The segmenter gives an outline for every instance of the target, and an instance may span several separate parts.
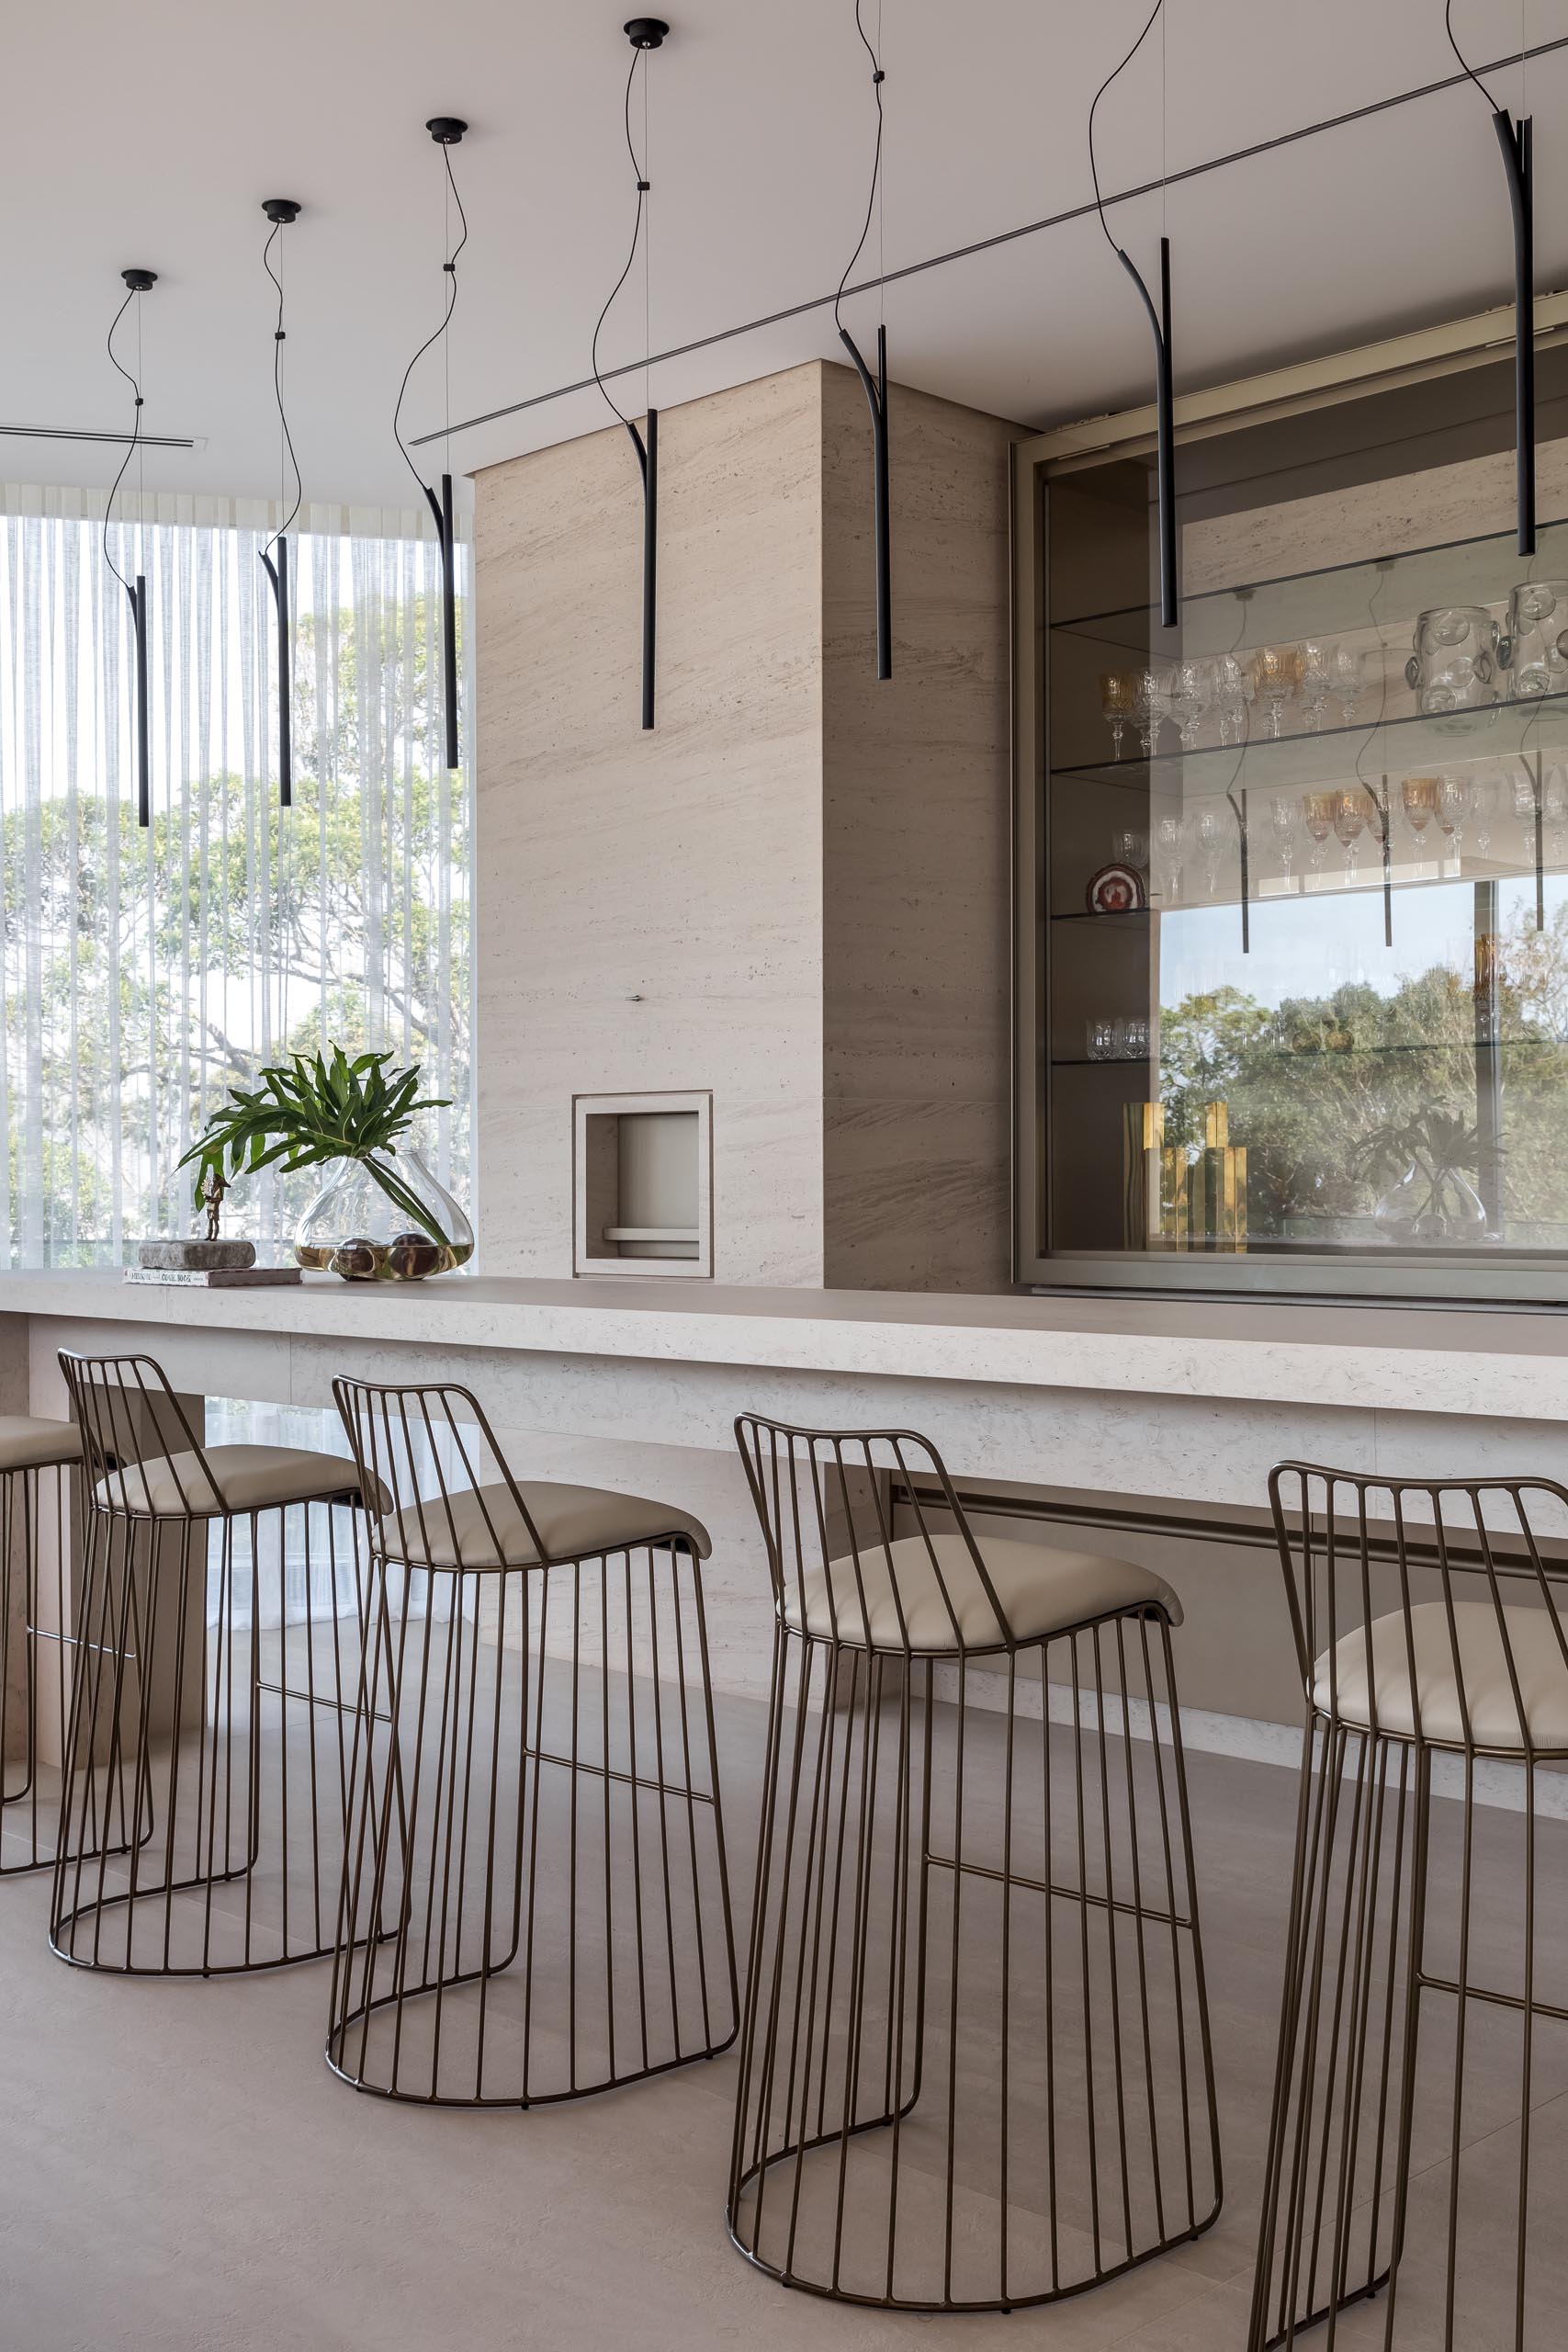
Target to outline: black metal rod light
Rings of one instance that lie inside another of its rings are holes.
[[[302,207],[294,199],[275,198],[263,200],[263,211],[271,226],[263,253],[264,266],[277,293],[276,321],[274,333],[274,390],[280,427],[280,510],[286,494],[286,468],[293,469],[294,502],[269,544],[258,552],[268,575],[274,597],[276,650],[279,775],[279,805],[285,808],[293,806],[292,732],[292,646],[288,532],[301,504],[302,484],[286,413],[282,388],[282,346],[286,339],[283,285],[272,263],[272,249],[280,231],[296,220]]]
[[[879,322],[877,333],[877,365],[874,377],[853,336],[842,322],[840,309],[848,282],[867,242],[874,217],[879,217],[884,120],[882,89],[886,75],[862,19],[862,0],[855,0],[855,28],[872,63],[872,80],[876,110],[876,129],[870,191],[860,237],[840,278],[834,301],[835,327],[855,368],[866,397],[872,423],[874,475],[874,518],[876,610],[876,674],[879,682],[892,678],[892,650],[889,435],[886,324]],[[879,254],[878,285],[885,279],[885,257]]]
[[[440,494],[426,481],[400,435],[400,411],[410,379],[418,361],[449,329],[457,300],[457,261],[468,238],[468,223],[451,167],[451,149],[461,141],[469,125],[458,118],[439,116],[427,120],[425,129],[442,151],[448,199],[457,210],[461,232],[443,266],[448,284],[442,322],[418,349],[405,371],[394,412],[393,429],[398,444],[433,514],[436,529],[442,583],[442,650],[445,766],[451,771],[460,767],[455,512],[451,472],[442,472]],[[449,401],[446,423],[450,429]]]
[[[119,273],[127,291],[107,333],[107,348],[112,364],[132,387],[134,403],[133,432],[109,494],[104,523],[104,554],[107,564],[124,591],[130,605],[135,673],[135,727],[138,824],[144,829],[151,825],[151,768],[147,582],[142,572],[129,580],[119,570],[109,552],[109,530],[114,501],[132,458],[141,449],[143,400],[139,375],[125,368],[114,351],[114,334],[128,308],[157,282],[157,273],[144,268],[126,268]],[[138,335],[138,368],[140,371],[140,332]]]
[[[1517,119],[1500,106],[1464,57],[1451,28],[1451,0],[1445,0],[1445,26],[1456,58],[1490,108],[1506,179],[1513,233],[1515,269],[1516,409],[1516,477],[1517,553],[1529,557],[1536,552],[1535,365],[1534,325],[1533,141],[1531,117]]]
[[[1099,87],[1089,110],[1088,141],[1097,210],[1107,241],[1135,285],[1149,321],[1156,351],[1156,452],[1161,626],[1174,628],[1179,619],[1176,505],[1173,379],[1171,357],[1170,243],[1165,233],[1160,238],[1160,292],[1157,306],[1144,277],[1124,248],[1117,243],[1108,226],[1098,175],[1094,140],[1094,117],[1102,96],[1136,54],[1163,8],[1164,0],[1156,0],[1134,43]]]
[[[641,726],[646,732],[655,727],[657,606],[658,414],[646,392],[644,430],[619,408],[607,388],[599,365],[599,338],[610,311],[629,276],[640,246],[643,254],[646,320],[649,259],[647,235],[647,202],[651,187],[648,166],[646,59],[662,45],[671,29],[666,21],[651,17],[628,19],[623,28],[634,52],[625,88],[623,111],[626,141],[635,176],[637,203],[627,259],[596,322],[591,350],[592,373],[604,399],[630,438],[639,470],[644,501],[642,622]],[[631,117],[632,94],[640,64],[643,69],[644,115],[644,154],[639,162],[633,138]]]

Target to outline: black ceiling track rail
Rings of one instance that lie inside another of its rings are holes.
[[[301,488],[296,467],[296,495],[293,511],[282,521],[274,539],[257,552],[268,575],[274,598],[276,647],[279,777],[279,806],[288,808],[293,802],[292,736],[292,653],[288,529],[299,510]],[[292,458],[292,446],[283,405],[280,371],[282,344],[285,340],[282,285],[271,270],[268,254],[276,232],[296,220],[302,207],[294,199],[276,198],[263,200],[264,214],[272,225],[263,262],[278,290],[277,321],[274,334],[274,385],[285,442]]]
[[[1516,123],[1506,109],[1497,108],[1493,117],[1507,181],[1514,234],[1516,331],[1516,470],[1518,554],[1529,557],[1536,552],[1536,492],[1533,183],[1532,121],[1528,116]]]
[[[130,581],[119,572],[108,552],[108,531],[114,499],[131,459],[141,444],[141,424],[143,401],[139,381],[114,356],[113,342],[115,329],[131,301],[157,283],[157,274],[150,269],[130,267],[119,273],[128,292],[108,331],[107,350],[112,363],[132,386],[134,403],[134,427],[106,506],[103,549],[107,562],[127,594],[131,612],[135,678],[135,728],[138,826],[145,830],[151,826],[151,760],[147,582],[140,571]]]
[[[1171,358],[1170,240],[1163,234],[1160,240],[1160,298],[1157,311],[1143,276],[1124,249],[1117,247],[1118,256],[1136,286],[1147,313],[1156,348],[1157,515],[1161,625],[1170,628],[1179,622],[1175,489],[1174,402]]]

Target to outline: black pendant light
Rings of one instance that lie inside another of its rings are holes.
[[[1445,0],[1445,28],[1456,58],[1489,107],[1504,165],[1511,213],[1515,255],[1516,366],[1516,469],[1517,553],[1529,557],[1536,552],[1536,501],[1533,187],[1532,119],[1526,115],[1517,121],[1507,108],[1498,107],[1459,48],[1451,25],[1451,0]]]
[[[466,216],[452,172],[450,150],[461,141],[469,125],[460,119],[437,116],[424,125],[442,153],[449,207],[447,240],[450,246],[450,208],[455,206],[461,232],[443,266],[448,282],[442,322],[418,349],[405,371],[394,412],[393,427],[398,445],[432,510],[437,531],[443,589],[442,639],[445,764],[451,771],[460,766],[458,712],[455,530],[451,470],[442,472],[440,495],[425,481],[400,435],[400,411],[410,379],[420,358],[448,332],[457,300],[457,263],[468,236]],[[450,429],[450,403],[448,395],[446,422]]]
[[[1148,318],[1156,348],[1157,487],[1161,623],[1169,628],[1179,622],[1179,600],[1174,467],[1174,409],[1171,362],[1170,250],[1168,236],[1160,237],[1160,285],[1157,307],[1145,280],[1125,250],[1117,244],[1107,224],[1098,175],[1094,143],[1094,119],[1098,106],[1111,85],[1136,54],[1162,11],[1165,0],[1157,0],[1135,41],[1097,91],[1089,116],[1089,149],[1097,209],[1106,239],[1135,285]]]
[[[291,727],[292,664],[288,531],[299,513],[303,488],[287,417],[282,391],[282,345],[286,338],[280,252],[277,270],[273,267],[272,250],[282,229],[297,220],[302,207],[293,199],[276,198],[263,200],[264,214],[271,225],[263,252],[264,266],[276,289],[277,304],[274,341],[274,388],[280,429],[280,511],[287,494],[285,471],[293,470],[294,500],[272,540],[259,552],[273,590],[276,639],[279,771],[279,803],[284,808],[292,806],[292,748]]]
[[[870,191],[860,237],[840,278],[834,302],[834,323],[861,379],[870,412],[873,435],[874,479],[874,516],[876,603],[876,676],[882,682],[892,676],[890,522],[886,345],[885,320],[877,325],[877,368],[874,377],[857,344],[842,322],[840,309],[848,281],[868,240],[874,217],[880,222],[884,116],[882,88],[886,76],[862,19],[862,0],[855,0],[855,28],[871,62],[876,123]],[[885,256],[878,254],[878,289],[885,277]]]
[[[636,181],[637,204],[632,240],[626,263],[598,317],[591,348],[591,368],[603,397],[631,439],[639,469],[644,497],[641,726],[647,731],[655,726],[658,440],[658,413],[646,399],[647,343],[645,339],[645,428],[643,432],[618,406],[606,387],[598,361],[599,338],[608,313],[626,281],[641,246],[644,266],[645,338],[647,331],[649,270],[647,199],[652,187],[648,175],[647,56],[661,47],[671,29],[668,22],[655,17],[634,17],[622,28],[634,51],[626,85],[623,108],[626,141]],[[644,153],[640,163],[633,139],[631,115],[633,89],[640,66],[643,72]]]
[[[140,452],[142,401],[140,380],[140,298],[156,283],[157,273],[144,268],[125,268],[120,274],[127,291],[109,328],[106,345],[112,364],[133,388],[133,433],[109,494],[104,523],[104,559],[127,595],[131,608],[135,670],[138,824],[146,829],[151,823],[150,740],[147,586],[145,577],[138,571],[132,583],[116,566],[109,552],[109,528],[114,501],[132,458]],[[114,335],[131,301],[138,303],[138,372],[134,374],[123,366],[114,351]]]

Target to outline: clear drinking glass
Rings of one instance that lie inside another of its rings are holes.
[[[1159,818],[1155,828],[1154,845],[1157,855],[1161,899],[1168,903],[1179,898],[1187,836],[1186,821],[1182,815],[1169,811]]]
[[[1140,729],[1140,742],[1144,759],[1151,759],[1156,755],[1161,724],[1168,715],[1169,695],[1168,673],[1152,667],[1138,672],[1134,708]]]
[[[1464,828],[1472,813],[1472,788],[1470,777],[1462,772],[1445,772],[1439,782],[1438,820],[1444,834],[1453,844],[1456,860],[1462,865],[1462,847]]]
[[[1208,806],[1198,816],[1196,827],[1196,842],[1205,861],[1205,885],[1207,896],[1213,897],[1217,886],[1219,867],[1226,840],[1227,825],[1217,808]]]
[[[1145,872],[1148,864],[1149,838],[1146,830],[1130,827],[1119,830],[1112,836],[1111,847],[1113,861],[1139,872]]]
[[[1086,1050],[1088,1058],[1092,1061],[1110,1060],[1117,1057],[1117,1033],[1119,1024],[1111,1015],[1092,1016],[1086,1023]]]
[[[1487,854],[1492,836],[1493,823],[1501,801],[1501,778],[1495,773],[1487,773],[1474,779],[1472,793],[1472,812],[1476,831],[1476,846],[1479,854],[1483,859]]]
[[[1277,796],[1271,805],[1270,820],[1275,841],[1280,854],[1282,874],[1287,891],[1291,883],[1291,865],[1295,842],[1298,811],[1295,804],[1284,796]]]
[[[1269,734],[1277,740],[1281,734],[1284,708],[1301,688],[1303,670],[1302,650],[1297,644],[1259,648],[1252,656],[1251,672],[1255,691],[1268,710]]]

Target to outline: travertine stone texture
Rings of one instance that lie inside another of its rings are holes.
[[[660,414],[658,727],[639,729],[641,488],[632,447],[617,428],[515,460],[478,476],[479,1139],[482,1261],[487,1272],[551,1277],[571,1272],[570,1101],[573,1092],[701,1088],[714,1092],[714,1276],[721,1283],[984,1288],[1007,1281],[1007,426],[896,387],[892,400],[897,677],[880,686],[874,677],[870,433],[863,394],[850,371],[814,363]]]

